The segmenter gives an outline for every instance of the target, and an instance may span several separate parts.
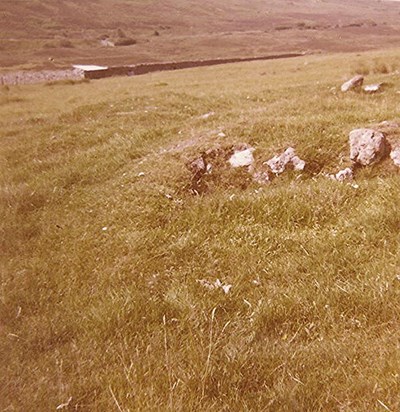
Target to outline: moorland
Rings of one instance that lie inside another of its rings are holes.
[[[303,50],[323,51],[292,59],[250,62],[90,81],[72,80],[29,85],[0,85],[0,411],[332,411],[355,412],[400,410],[400,260],[399,168],[388,157],[367,167],[358,167],[352,181],[338,182],[326,176],[350,165],[348,136],[351,130],[387,121],[398,125],[400,92],[397,3],[368,1],[269,1],[254,0],[251,11],[242,0],[230,2],[150,1],[1,1],[1,70],[62,68],[74,61],[113,64],[156,60],[198,58]],[[226,170],[222,176],[210,169],[204,192],[191,191],[192,174],[186,165],[208,150],[227,149],[250,144],[259,163],[292,146],[307,165],[302,172],[290,170],[264,184],[248,179],[242,170]],[[385,85],[373,95],[356,89],[342,94],[340,84],[357,74],[365,75],[365,82]],[[135,39],[136,45],[99,48],[99,37]]]
[[[302,52],[311,53],[367,50],[392,47],[400,43],[400,2],[368,0],[271,0],[267,2],[263,0],[234,0],[205,0],[201,2],[194,0],[85,0],[40,0],[24,1],[2,0],[0,7],[0,66],[2,70],[29,69],[59,69],[77,64],[120,65],[177,60],[210,59],[232,57],[248,57],[290,52]],[[123,45],[114,47],[102,46],[101,40]]]

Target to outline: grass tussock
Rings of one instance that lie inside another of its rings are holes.
[[[116,45],[114,46],[128,46],[135,45],[137,42],[138,41],[132,38],[120,38],[116,40],[115,40],[114,44]]]
[[[364,59],[358,62],[354,70],[355,73],[363,75],[376,74],[389,74],[397,71],[400,67],[400,59],[397,58],[388,60],[383,57],[379,57],[381,58],[377,58],[369,60]]]
[[[347,55],[240,64],[91,82],[82,88],[59,84],[56,95],[43,86],[25,86],[11,89],[19,104],[3,104],[0,108],[1,140],[0,232],[2,253],[0,301],[0,410],[46,410],[64,407],[72,410],[269,411],[336,411],[399,410],[398,350],[400,313],[399,248],[399,171],[387,162],[356,172],[356,186],[328,180],[323,174],[336,171],[348,162],[347,134],[351,129],[398,117],[398,77],[391,78],[392,86],[379,95],[340,94],[337,90],[343,79],[351,74],[355,63],[371,57]],[[241,172],[224,171],[217,181],[208,180],[209,191],[195,197],[187,189],[191,176],[184,164],[206,148],[233,146],[244,141],[254,146],[257,162],[272,157],[291,145],[310,167],[300,176],[289,173],[262,187],[243,183]],[[396,52],[374,57],[395,64]],[[222,285],[233,285],[227,294],[221,287],[210,288],[218,279]],[[382,82],[387,74],[376,73],[374,79]]]
[[[14,96],[6,95],[2,94],[1,96],[0,94],[0,106],[5,105],[7,105],[13,103],[20,103],[24,101],[24,99],[18,96]]]

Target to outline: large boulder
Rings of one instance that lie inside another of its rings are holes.
[[[341,89],[342,92],[346,92],[353,89],[359,88],[362,86],[364,79],[365,78],[361,75],[358,75],[354,77],[346,82],[342,84]]]
[[[354,163],[365,166],[369,165],[382,159],[388,152],[388,144],[385,135],[381,132],[371,129],[360,128],[362,129],[356,129],[350,132],[349,138],[350,148],[350,158]]]

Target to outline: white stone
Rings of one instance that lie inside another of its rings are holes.
[[[364,86],[363,90],[368,93],[374,93],[380,90],[382,86],[382,84],[380,83],[376,84],[372,84]]]
[[[109,68],[106,66],[88,65],[73,65],[73,68],[84,71],[90,71],[105,70]]]
[[[353,178],[353,172],[351,168],[346,168],[342,170],[341,170],[337,173],[335,175],[333,174],[329,176],[331,179],[336,180],[340,182],[342,182],[346,180],[352,180]]]
[[[229,160],[228,160],[231,166],[235,168],[239,167],[243,167],[250,166],[254,163],[253,151],[255,150],[253,148],[249,148],[241,151],[235,151],[235,153],[231,156]]]
[[[294,170],[299,171],[300,171],[304,170],[305,166],[305,161],[301,159],[297,156],[294,156],[291,161],[292,161],[293,167],[294,165]]]
[[[400,147],[397,147],[393,149],[390,154],[390,157],[393,161],[396,166],[400,167]]]
[[[281,155],[277,155],[263,163],[269,166],[272,172],[277,175],[283,173],[288,165],[291,165],[295,170],[299,171],[304,170],[305,166],[305,161],[301,159],[295,154],[295,150],[291,147],[290,147],[284,151]]]
[[[212,116],[215,115],[215,112],[211,111],[213,112],[209,112],[204,114],[199,117],[202,119],[207,119]]]
[[[342,84],[341,89],[342,92],[346,92],[348,91],[362,86],[364,79],[365,78],[361,75],[358,75],[354,77],[346,82]]]

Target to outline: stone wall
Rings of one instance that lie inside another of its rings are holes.
[[[177,70],[189,68],[208,66],[231,63],[267,60],[296,57],[302,56],[304,54],[296,53],[289,53],[285,54],[273,55],[261,57],[239,58],[205,60],[182,61],[180,62],[154,63],[147,63],[130,66],[111,67],[107,69],[88,71],[84,73],[85,78],[92,79],[97,79],[116,76],[125,76],[140,75],[152,72]]]

